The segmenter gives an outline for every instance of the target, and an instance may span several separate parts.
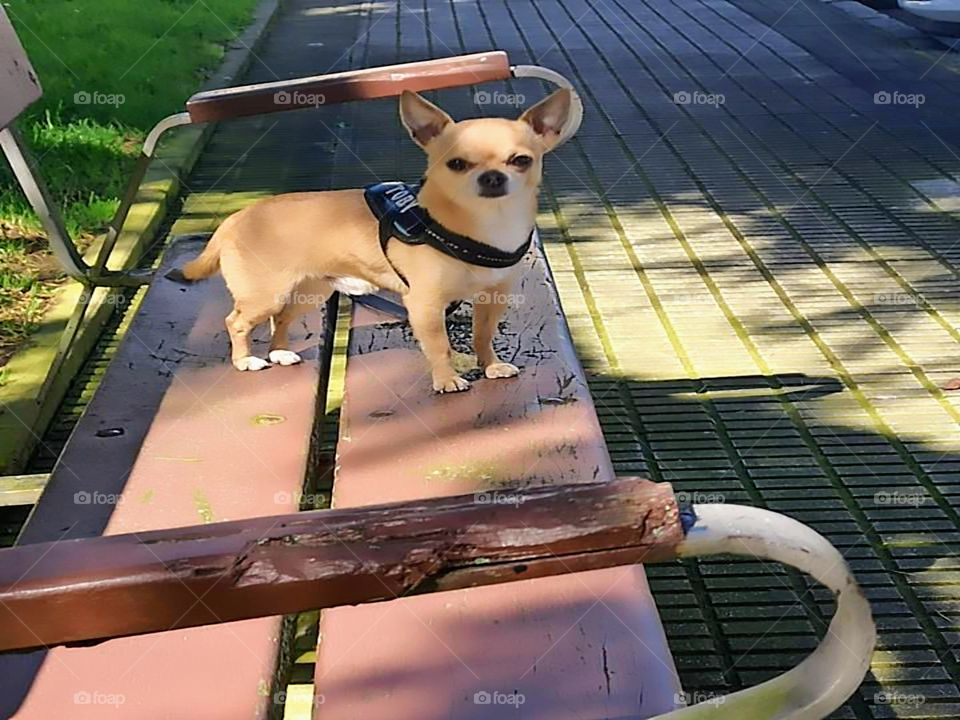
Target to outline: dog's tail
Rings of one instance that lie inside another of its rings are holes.
[[[184,265],[180,274],[185,280],[192,281],[208,278],[217,272],[220,266],[220,250],[219,233],[215,233],[211,238],[200,255]]]

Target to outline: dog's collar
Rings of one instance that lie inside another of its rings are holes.
[[[390,239],[395,238],[407,244],[425,244],[469,264],[491,268],[506,268],[517,264],[527,252],[531,244],[533,235],[532,230],[523,244],[514,251],[508,252],[451,231],[435,221],[419,203],[417,198],[421,185],[411,185],[394,181],[369,185],[364,187],[364,197],[370,209],[379,221],[380,242],[385,254]]]

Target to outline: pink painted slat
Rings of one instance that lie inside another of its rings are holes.
[[[316,673],[316,720],[399,720],[429,718],[466,720],[524,716],[562,719],[644,718],[673,708],[680,687],[642,567],[610,569],[403,599],[377,605],[334,609],[322,613]],[[576,482],[614,477],[584,376],[572,347],[545,261],[539,255],[531,264],[519,293],[524,301],[508,314],[501,355],[522,367],[521,377],[509,380],[478,380],[467,394],[432,395],[426,365],[405,326],[380,324],[388,319],[364,308],[354,309],[334,494],[336,508],[493,489],[477,501],[512,501],[507,480],[528,484]]]
[[[20,542],[111,534],[295,512],[304,479],[323,360],[316,344],[324,339],[320,312],[305,320],[292,338],[307,360],[300,366],[243,374],[230,367],[223,320],[231,304],[221,278],[185,287],[162,277],[167,268],[180,266],[201,248],[191,240],[172,247],[99,390],[72,437]],[[0,717],[35,720],[122,717],[126,720],[266,718],[280,639],[281,618],[266,618],[201,628],[113,640],[96,646],[56,649],[50,652],[0,656]]]

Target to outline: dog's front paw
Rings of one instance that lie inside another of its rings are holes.
[[[520,372],[517,367],[509,363],[501,362],[496,362],[485,367],[485,376],[490,379],[501,378],[508,378],[517,376]]]
[[[258,371],[270,367],[270,362],[261,358],[254,356],[247,356],[234,360],[233,363],[234,367],[240,371]]]
[[[465,391],[469,389],[470,383],[466,380],[458,375],[454,375],[441,378],[433,378],[433,388],[435,392],[442,393],[449,393]]]
[[[276,349],[269,352],[268,357],[270,362],[283,366],[288,366],[297,364],[303,361],[301,357],[298,353],[289,350],[281,349]]]

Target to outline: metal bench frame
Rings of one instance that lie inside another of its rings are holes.
[[[769,511],[734,505],[697,505],[685,515],[685,537],[676,548],[676,557],[731,554],[781,562],[811,575],[834,592],[838,607],[823,641],[809,657],[787,673],[744,691],[658,716],[656,720],[692,720],[696,719],[811,720],[822,718],[840,706],[857,688],[868,669],[875,642],[875,629],[870,609],[842,555],[826,539],[801,523]],[[93,266],[87,264],[66,231],[63,220],[39,176],[35,162],[10,117],[0,117],[0,145],[47,233],[52,250],[69,276],[89,287],[134,287],[149,282],[153,273],[148,267],[119,272],[107,270],[106,265],[162,134],[178,126],[315,106],[317,93],[330,103],[395,96],[404,90],[432,90],[514,78],[533,78],[572,89],[572,85],[559,74],[539,66],[510,66],[504,52],[490,52],[453,58],[216,90],[193,95],[183,112],[166,117],[150,130],[120,205]],[[13,110],[14,117],[39,96],[40,88],[0,6],[0,70],[8,59],[18,60],[25,73],[9,82],[21,82],[11,90],[20,90],[25,101]],[[563,141],[573,136],[582,120],[582,103],[574,91],[573,113],[563,133]],[[28,546],[0,552],[10,560],[30,551]],[[68,351],[73,336],[68,326],[62,352]],[[73,327],[75,333],[86,307],[81,303]],[[293,102],[277,103],[277,93],[285,93]],[[7,595],[15,590],[0,587],[0,603]],[[198,535],[212,532],[217,526],[196,529]],[[75,542],[97,543],[99,538]]]

